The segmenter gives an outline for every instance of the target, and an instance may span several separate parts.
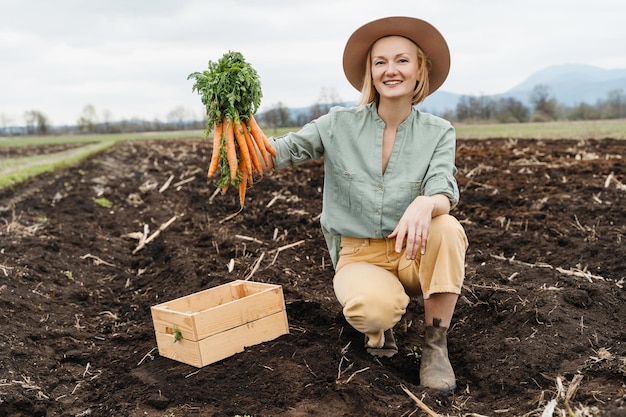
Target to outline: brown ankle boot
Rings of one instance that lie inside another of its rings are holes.
[[[441,391],[446,392],[452,391],[456,388],[455,375],[448,357],[447,340],[447,332],[448,328],[436,326],[428,326],[425,333],[424,344],[422,348],[420,367],[420,381],[421,385]]]

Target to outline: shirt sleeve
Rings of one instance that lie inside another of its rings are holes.
[[[276,150],[277,155],[274,159],[274,165],[275,169],[282,169],[291,166],[299,165],[311,159],[317,159],[323,156],[324,152],[324,147],[320,131],[320,127],[324,125],[324,122],[327,116],[323,116],[318,119],[309,123],[304,126],[297,132],[291,132],[276,138],[271,137],[269,140]]]
[[[449,198],[452,210],[458,205],[460,194],[457,182],[455,177],[457,170],[455,163],[456,141],[456,132],[450,124],[441,137],[430,162],[423,184],[422,194],[428,196],[439,194],[445,195]]]

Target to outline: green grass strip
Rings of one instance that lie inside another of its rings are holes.
[[[458,139],[566,139],[580,140],[613,138],[611,139],[626,139],[626,119],[616,119],[614,120],[576,121],[563,121],[539,123],[518,123],[502,124],[498,123],[486,124],[454,123]]]
[[[191,130],[187,131],[163,132],[124,133],[114,134],[67,135],[57,136],[36,136],[14,137],[4,137],[0,138],[0,153],[2,147],[37,145],[80,143],[89,143],[107,141],[117,142],[122,141],[151,140],[168,140],[183,139],[204,138],[206,133],[202,130]]]
[[[34,176],[60,169],[64,169],[75,165],[89,156],[100,152],[116,143],[115,141],[103,141],[97,143],[75,148],[60,152],[23,158],[14,158],[5,160],[0,162],[0,189],[16,185]]]

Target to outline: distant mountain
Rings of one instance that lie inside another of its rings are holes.
[[[589,65],[577,64],[567,64],[548,67],[533,74],[517,86],[509,90],[509,92],[524,91],[529,91],[539,84],[546,84],[552,86],[557,86],[561,85],[571,87],[578,85],[613,82],[626,80],[626,69],[615,69],[609,70]]]
[[[520,84],[501,94],[485,96],[494,99],[505,97],[512,97],[530,106],[530,97],[536,85],[544,85],[548,86],[551,96],[563,105],[574,106],[583,102],[593,105],[599,100],[606,99],[609,92],[620,89],[626,94],[626,69],[615,69],[609,70],[589,65],[577,64],[569,64],[548,67],[533,74]],[[420,107],[430,112],[442,114],[447,110],[455,110],[458,101],[463,95],[442,91],[438,91],[428,97]]]
[[[570,106],[574,106],[583,102],[594,105],[599,100],[606,99],[609,92],[620,89],[626,93],[626,69],[615,69],[609,70],[589,65],[571,64],[548,67],[533,74],[525,81],[508,91],[505,95],[514,96],[525,102],[529,99],[523,100],[519,97],[529,97],[535,86],[540,84],[547,85],[555,99],[560,103]]]
[[[447,111],[454,111],[459,100],[464,95],[449,92],[442,90],[437,90],[436,92],[426,98],[424,102],[420,103],[417,107],[421,110],[429,112],[434,114],[441,115]]]

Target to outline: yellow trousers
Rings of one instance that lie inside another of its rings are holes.
[[[411,297],[422,295],[425,300],[435,293],[451,293],[460,294],[465,274],[465,254],[469,244],[464,229],[457,219],[450,215],[441,215],[433,218],[429,229],[425,253],[413,260],[406,259],[404,249],[399,253],[395,253],[395,239],[375,239],[342,237],[339,257],[333,282],[335,294],[343,309],[343,314],[351,326],[368,336],[370,346],[381,346],[384,340],[383,335],[384,331],[393,327],[403,316]]]

